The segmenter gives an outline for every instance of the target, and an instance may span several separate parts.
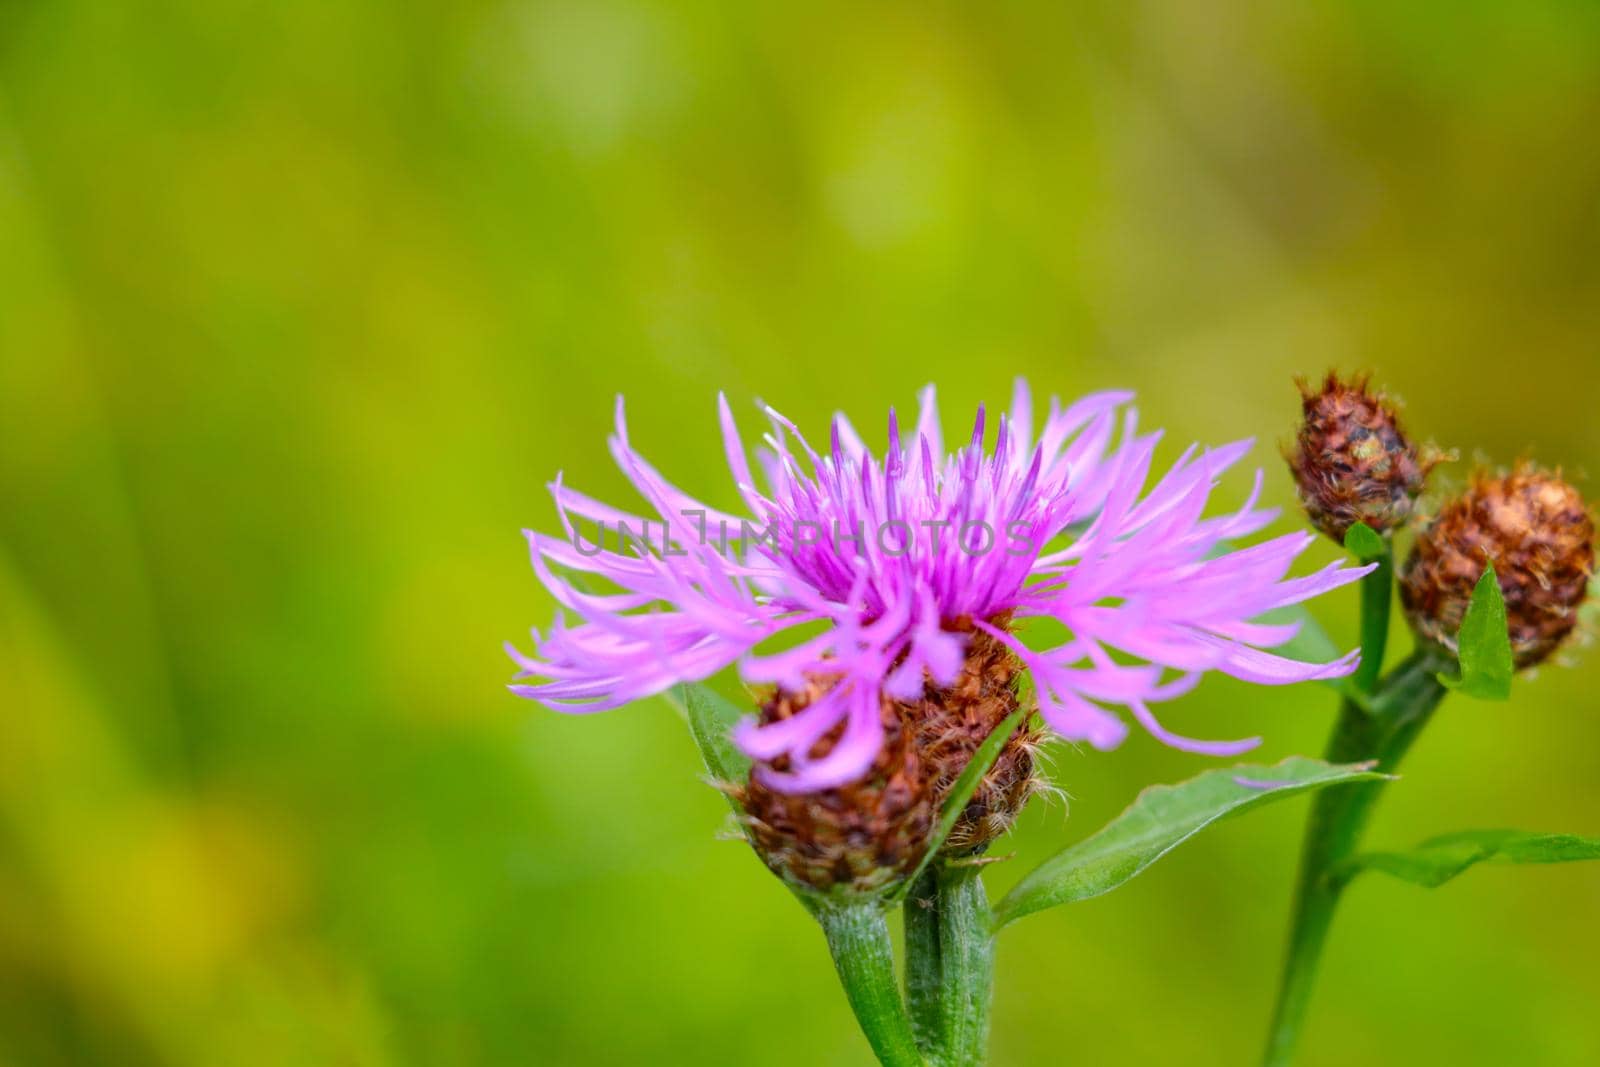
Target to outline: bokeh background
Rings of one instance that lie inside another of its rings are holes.
[[[1172,447],[1256,435],[1271,499],[1293,502],[1276,449],[1295,421],[1294,375],[1368,366],[1399,397],[1417,434],[1500,463],[1529,454],[1582,478],[1600,462],[1600,7],[1585,0],[1450,3],[680,4],[6,0],[0,17],[0,1062],[19,1065],[867,1063],[814,926],[726,828],[682,723],[664,702],[579,720],[511,698],[502,643],[550,620],[518,529],[554,524],[544,485],[558,470],[592,494],[628,501],[603,448],[615,393],[626,392],[640,448],[687,489],[733,504],[713,420],[718,389],[753,421],[758,396],[812,429],[839,408],[867,427],[935,380],[952,429],[1024,373],[1042,393],[1131,386]],[[1218,827],[1113,896],[1028,919],[1001,941],[995,1063],[1239,1064],[1255,1056],[1269,1008],[1303,799]],[[1353,893],[1328,962],[1303,1063],[1590,1065],[1600,1061],[1600,866],[1480,870],[1435,893],[1375,880]],[[1374,831],[1382,845],[1475,825],[1600,832],[1600,655],[1580,650],[1499,705],[1452,703],[1420,746]],[[1113,755],[1057,747],[1053,772],[1072,802],[1031,808],[992,884],[1106,821],[1147,782],[1180,780],[1208,764],[1137,735]],[[1213,737],[1265,733],[1265,758],[1318,750],[1333,712],[1321,688],[1262,691],[1216,679],[1167,713],[1171,726]],[[1352,643],[1354,592],[1319,605],[1329,631]]]

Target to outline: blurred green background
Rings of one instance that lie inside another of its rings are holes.
[[[632,504],[602,448],[615,393],[625,392],[640,449],[685,488],[731,506],[712,405],[725,388],[752,428],[758,395],[811,429],[842,407],[865,429],[936,381],[952,428],[1024,373],[1042,394],[1127,385],[1171,447],[1255,435],[1273,501],[1292,502],[1276,448],[1295,421],[1294,374],[1368,366],[1402,399],[1417,434],[1498,462],[1529,454],[1581,477],[1600,460],[1600,7],[1592,3],[1035,4],[253,3],[5,0],[0,28],[0,1064],[865,1064],[816,929],[741,844],[716,839],[726,817],[679,719],[660,701],[592,718],[565,718],[509,696],[502,642],[550,619],[518,529],[555,524],[543,484],[559,470],[586,492]],[[995,1063],[1241,1064],[1255,1056],[1269,1009],[1302,800],[1217,828],[1117,895],[1029,919],[1001,941]],[[1600,1063],[1600,866],[1480,870],[1435,893],[1374,881],[1352,895],[1329,960],[1303,1063]],[[1421,745],[1373,833],[1382,845],[1475,825],[1600,832],[1600,661],[1580,650],[1499,705],[1453,702]],[[1057,746],[1053,774],[1072,802],[1031,808],[992,884],[1104,822],[1148,782],[1179,780],[1210,764],[1135,735],[1112,755]],[[1319,749],[1333,711],[1323,689],[1261,690],[1214,679],[1166,714],[1172,727],[1212,737],[1264,732],[1266,758]],[[1353,643],[1353,590],[1321,603],[1328,629]]]

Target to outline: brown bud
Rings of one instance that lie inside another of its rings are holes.
[[[1409,516],[1430,470],[1444,457],[1431,447],[1420,450],[1404,435],[1394,406],[1383,395],[1371,393],[1365,374],[1346,382],[1330,371],[1319,390],[1310,388],[1303,380],[1298,383],[1302,396],[1303,417],[1293,448],[1284,450],[1303,505],[1314,527],[1341,544],[1348,529],[1359,521],[1382,534],[1403,524]]]
[[[1478,472],[1467,492],[1449,501],[1418,539],[1399,576],[1401,599],[1411,626],[1421,636],[1452,650],[1472,592],[1488,560],[1493,562],[1507,610],[1510,641],[1517,668],[1527,668],[1550,656],[1574,628],[1593,571],[1595,524],[1579,492],[1557,475],[1524,465],[1505,477]]]
[[[986,634],[973,632],[961,674],[950,688],[925,687],[921,697],[904,702],[882,697],[880,711],[886,739],[874,764],[861,781],[809,794],[784,794],[764,786],[756,775],[733,791],[758,852],[773,871],[790,882],[816,890],[876,891],[910,877],[928,848],[941,805],[972,756],[993,729],[1019,706],[1014,682],[1022,666],[1005,646]],[[1035,787],[1033,751],[1038,739],[1025,722],[1014,733],[970,800],[941,851],[951,855],[976,853],[1007,830]],[[834,679],[818,676],[800,693],[777,691],[761,706],[761,722],[773,722],[796,714],[827,692]],[[836,742],[842,727],[820,740],[814,754],[820,758]],[[788,769],[782,756],[771,765],[777,770]]]

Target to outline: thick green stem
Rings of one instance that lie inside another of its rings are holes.
[[[978,867],[932,865],[917,882],[905,903],[907,997],[918,1042],[931,1062],[947,1067],[976,1067],[985,1061],[993,975],[993,941],[989,906]]]
[[[941,915],[941,947],[945,958],[955,964],[946,968],[948,977],[944,989],[945,1013],[952,1038],[949,1062],[953,1067],[979,1067],[986,1059],[994,969],[994,948],[992,918],[979,868],[975,866],[947,868],[940,875]]]
[[[875,900],[845,904],[830,903],[813,911],[823,928],[842,985],[861,1028],[881,1064],[887,1067],[924,1067],[902,1000],[894,969],[893,952],[883,906]]]
[[[1304,838],[1294,911],[1279,998],[1264,1060],[1265,1067],[1284,1067],[1289,1064],[1307,1011],[1319,961],[1345,882],[1336,872],[1354,853],[1386,783],[1377,781],[1330,787],[1316,796]],[[1370,712],[1347,700],[1341,706],[1339,720],[1327,747],[1326,758],[1335,764],[1376,759],[1378,771],[1391,772],[1397,767],[1447,691],[1437,680],[1436,673],[1443,665],[1434,652],[1419,650],[1392,672],[1376,690]]]
[[[1393,582],[1393,557],[1391,544],[1385,539],[1383,554],[1362,562],[1378,564],[1375,569],[1363,577],[1361,588],[1361,662],[1350,682],[1363,694],[1371,693],[1380,676],[1387,643]]]

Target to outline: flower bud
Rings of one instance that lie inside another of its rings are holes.
[[[734,790],[752,841],[769,868],[790,883],[815,891],[877,892],[904,880],[915,871],[929,847],[943,802],[985,738],[1019,706],[1014,680],[1022,668],[1015,655],[990,635],[973,632],[961,673],[951,687],[926,686],[921,696],[912,700],[880,699],[884,742],[868,774],[852,784],[809,793],[784,793],[762,783],[758,766],[747,783]],[[975,854],[1006,831],[1035,788],[1033,752],[1039,737],[1024,723],[1014,732],[970,799],[941,849],[947,855]],[[835,679],[819,675],[801,692],[778,691],[765,701],[759,714],[763,725],[793,716],[824,695]],[[838,728],[820,741],[813,753],[820,758],[838,741]],[[785,756],[768,765],[780,772],[788,769]]]
[[[1349,527],[1360,521],[1381,534],[1402,525],[1410,515],[1430,470],[1444,457],[1431,447],[1420,450],[1404,435],[1394,406],[1382,395],[1369,392],[1367,376],[1359,376],[1346,383],[1331,371],[1317,391],[1299,381],[1304,416],[1293,448],[1284,450],[1304,508],[1314,528],[1341,544]]]
[[[1502,477],[1478,473],[1468,491],[1448,502],[1418,539],[1399,576],[1401,598],[1409,623],[1420,636],[1455,651],[1455,639],[1477,581],[1482,575],[1487,560],[1493,563],[1506,606],[1513,659],[1519,669],[1539,663],[1556,650],[1575,627],[1594,566],[1594,522],[1579,492],[1557,475],[1525,465]]]

